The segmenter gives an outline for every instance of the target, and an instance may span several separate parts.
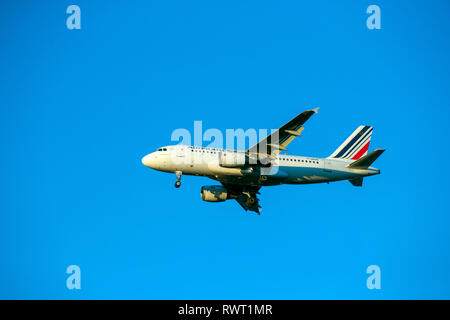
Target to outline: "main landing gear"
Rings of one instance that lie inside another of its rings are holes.
[[[180,183],[182,173],[181,171],[177,171],[175,172],[177,176],[177,181],[175,183],[175,188],[179,188],[181,185],[181,181]]]

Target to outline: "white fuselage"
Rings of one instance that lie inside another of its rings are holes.
[[[177,145],[163,147],[152,153],[147,155],[142,159],[142,163],[148,167],[157,170],[170,173],[181,172],[185,175],[205,176],[223,182],[230,182],[238,184],[266,186],[284,184],[306,184],[346,180],[373,175],[381,173],[378,169],[370,167],[366,169],[353,169],[347,167],[352,161],[338,159],[280,155],[272,161],[270,166],[258,166],[238,165],[223,164],[224,156],[232,159],[244,156],[244,152],[210,148]]]

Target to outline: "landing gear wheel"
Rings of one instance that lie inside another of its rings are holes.
[[[269,178],[265,175],[261,175],[258,181],[260,184],[264,184],[267,180]]]
[[[182,172],[180,171],[175,171],[175,172],[177,176],[177,181],[175,183],[175,188],[179,188],[181,185],[181,181],[180,183]]]
[[[251,197],[249,197],[246,202],[246,205],[250,207],[251,207],[255,204],[256,200],[255,198]]]

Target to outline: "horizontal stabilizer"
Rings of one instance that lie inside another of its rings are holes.
[[[354,186],[361,187],[363,183],[363,178],[361,177],[357,177],[359,178],[350,179],[349,182]]]
[[[369,167],[385,150],[386,149],[377,149],[372,152],[368,154],[353,162],[347,166],[348,168],[361,169],[365,169]]]

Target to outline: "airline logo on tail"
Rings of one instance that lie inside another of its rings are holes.
[[[356,160],[367,154],[373,129],[373,126],[359,126],[344,142],[329,158]]]

